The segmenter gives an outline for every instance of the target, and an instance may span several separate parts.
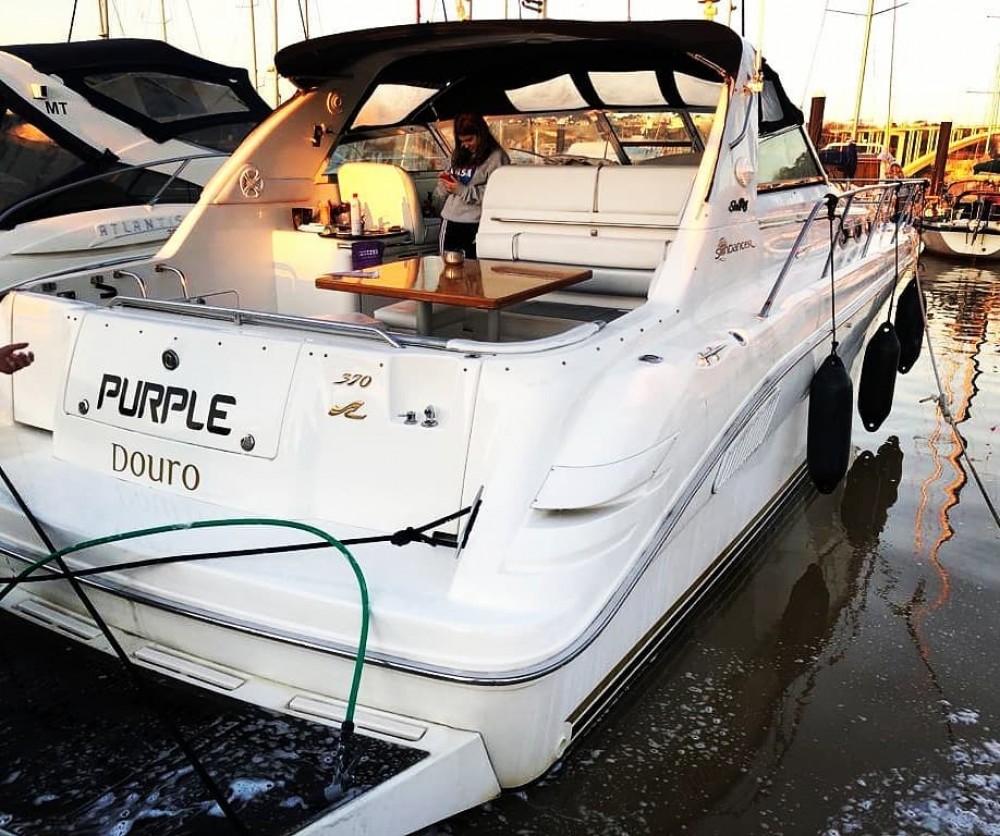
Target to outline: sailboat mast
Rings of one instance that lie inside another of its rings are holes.
[[[278,51],[278,39],[279,35],[278,28],[278,0],[274,0],[273,5],[273,43],[274,47],[273,52],[276,55]],[[274,88],[275,106],[277,107],[281,102],[279,87],[279,78],[277,70],[275,65],[274,72]]]
[[[251,29],[252,62],[253,74],[253,81],[254,89],[259,91],[258,82],[258,65],[256,39],[255,10],[255,0],[249,0],[250,23]]]
[[[852,122],[851,135],[851,139],[856,139],[858,123],[859,119],[869,47],[875,0],[869,0],[866,16],[866,21],[861,63],[856,96],[854,114]]]
[[[896,7],[892,7],[892,34],[890,45],[889,78],[885,125],[883,132],[883,146],[887,151],[890,146],[890,133],[892,121],[893,91],[895,60],[896,18]]]
[[[161,21],[162,29],[162,39],[165,43],[168,42],[167,31],[167,24],[165,10],[165,0],[160,0]]]
[[[108,4],[107,0],[98,0],[100,35],[101,39],[109,39],[109,19]]]
[[[989,122],[986,141],[986,153],[991,159],[994,155],[993,144],[993,138],[997,128],[998,118],[1000,118],[1000,54],[998,54],[995,69],[993,86],[989,111]]]

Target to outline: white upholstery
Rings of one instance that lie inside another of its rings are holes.
[[[638,222],[646,222],[645,216],[653,216],[668,225],[677,225],[687,202],[696,172],[695,168],[677,167],[656,168],[620,167],[604,167],[600,171],[596,210],[599,214],[620,213],[624,216],[635,215]]]
[[[575,237],[566,233],[526,231],[511,233],[478,233],[477,238],[477,254],[482,257],[545,262],[640,270],[652,270],[664,259],[668,241],[610,236],[586,236],[578,231]]]
[[[574,264],[628,271],[653,271],[663,260],[686,205],[697,169],[683,166],[647,167],[618,166],[572,167],[505,166],[492,174],[484,195],[483,216],[477,238],[477,253],[482,257]],[[610,274],[599,291],[584,282],[573,289],[585,292],[621,292],[634,296],[636,282],[648,283],[649,275]]]
[[[399,226],[411,233],[413,242],[422,243],[424,235],[422,212],[413,180],[407,172],[398,166],[386,163],[358,162],[348,162],[340,166],[336,173],[342,202],[348,202],[353,194],[358,194],[368,224],[376,224],[381,220],[387,226]]]

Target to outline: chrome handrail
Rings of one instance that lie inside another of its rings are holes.
[[[794,256],[798,251],[818,212],[827,205],[825,200],[820,200],[813,207],[806,219],[802,222],[802,226],[794,242],[788,257],[782,266],[775,282],[759,314],[762,319],[767,317],[777,294],[793,261]]]
[[[141,205],[155,205],[162,194],[176,179],[192,160],[222,158],[228,157],[226,153],[218,152],[195,154],[161,159],[127,166],[107,171],[81,179],[28,196],[0,212],[0,228],[9,216],[25,207],[82,186],[112,178],[131,171],[137,171],[167,165],[178,164],[177,170],[170,174],[167,182],[150,200]]]
[[[111,274],[113,278],[132,278],[136,283],[143,299],[148,298],[147,286],[143,278],[136,273],[130,271],[118,269]]]
[[[197,318],[232,322],[237,325],[257,325],[315,331],[322,333],[341,333],[383,340],[395,348],[402,348],[403,344],[381,329],[374,326],[352,323],[319,320],[306,317],[212,306],[193,303],[119,296],[109,302],[109,307],[116,307],[172,313]]]
[[[883,213],[887,205],[891,207],[893,196],[896,200],[893,242],[898,237],[900,225],[904,220],[910,224],[914,221],[918,197],[926,189],[927,181],[922,179],[885,181],[864,185],[841,194],[829,193],[816,203],[805,220],[758,315],[761,319],[767,317],[789,270],[797,257],[808,232],[822,208],[828,208],[830,199],[835,200],[832,212],[843,202],[844,206],[840,211],[838,229],[833,241],[842,240],[843,228],[849,211],[858,196],[867,193],[878,193],[878,202],[868,230],[860,258],[864,258],[867,254],[877,228],[883,223]],[[832,248],[825,261],[822,275],[826,275],[834,255]],[[901,193],[905,193],[901,201]]]
[[[155,273],[170,272],[176,275],[180,283],[183,298],[188,299],[190,295],[185,274],[178,268],[162,263],[156,263],[153,268]]]

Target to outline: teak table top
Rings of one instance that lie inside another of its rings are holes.
[[[322,275],[315,280],[316,288],[345,291],[481,309],[498,309],[591,278],[592,270],[572,266],[486,259],[466,259],[462,265],[445,265],[439,256],[426,256],[406,259],[356,271],[339,272]]]

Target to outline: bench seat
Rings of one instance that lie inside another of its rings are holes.
[[[505,166],[492,174],[484,194],[483,214],[477,239],[477,252],[480,257],[588,266],[594,269],[594,278],[561,291],[563,297],[578,294],[645,297],[653,272],[664,260],[684,212],[698,168],[690,166],[643,167],[621,166],[573,167]]]
[[[586,266],[594,272],[592,278],[538,298],[551,304],[575,304],[617,311],[630,310],[643,304],[656,269],[662,264],[684,213],[697,171],[695,165],[647,166],[512,166],[504,166],[491,175],[484,194],[482,217],[476,240],[478,258]],[[402,301],[377,309],[373,315],[385,325],[416,330],[416,302]],[[471,315],[456,308],[434,305],[434,327],[451,324]],[[507,326],[519,316],[505,311],[502,329],[507,338],[515,329]],[[530,330],[540,327],[529,317]]]

